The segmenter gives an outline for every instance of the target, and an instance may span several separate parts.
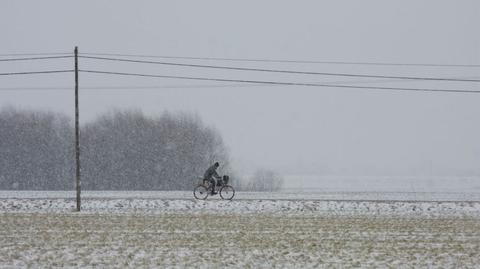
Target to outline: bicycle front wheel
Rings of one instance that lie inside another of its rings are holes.
[[[235,194],[235,191],[232,186],[228,185],[224,185],[220,190],[220,195],[222,199],[227,200],[232,200]]]
[[[196,186],[193,193],[195,198],[201,200],[205,200],[208,196],[208,190],[206,186],[202,185],[197,185],[199,186]]]

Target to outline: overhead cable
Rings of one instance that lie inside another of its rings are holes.
[[[0,59],[0,62],[19,61],[36,60],[42,60],[53,59],[70,58],[75,57],[71,55],[69,56],[54,56],[42,57],[38,57],[20,58],[16,58]]]
[[[65,52],[59,53],[61,52],[57,52],[55,53],[20,53],[4,54],[0,54],[0,57],[7,57],[24,56],[45,56],[50,55],[48,56],[61,55],[72,55],[72,53],[70,52]]]
[[[218,78],[198,77],[177,76],[161,75],[156,75],[135,73],[115,72],[95,70],[79,70],[80,72],[89,73],[103,74],[116,75],[126,76],[149,77],[162,78],[191,80],[208,81],[233,82],[259,84],[279,85],[292,86],[324,87],[345,88],[359,89],[376,90],[384,90],[407,91],[441,92],[464,93],[480,93],[480,91],[470,90],[458,90],[442,89],[420,88],[409,88],[389,87],[367,86],[342,85],[334,84],[306,83],[289,82],[269,81],[249,80],[227,79]]]
[[[134,86],[136,85],[128,86],[83,86],[79,88],[82,90],[110,90],[125,89],[129,90],[158,89],[184,89],[207,88],[216,88],[239,87],[239,88],[246,87],[259,87],[272,86],[270,85],[252,85],[241,83],[239,84],[228,84],[192,85],[169,85],[147,86]],[[37,91],[46,90],[46,91],[53,90],[74,90],[74,86],[70,87],[65,86],[61,87],[0,87],[0,91],[20,91],[39,90]]]
[[[344,65],[362,65],[385,66],[402,66],[435,67],[455,67],[476,68],[480,67],[480,64],[445,64],[423,63],[402,63],[380,62],[366,62],[358,61],[360,62],[350,61],[321,61],[299,60],[290,60],[268,59],[237,58],[202,57],[176,56],[153,55],[131,54],[102,53],[101,53],[82,53],[79,55],[88,55],[111,56],[129,57],[146,58],[180,59],[185,60],[197,60],[220,61],[245,62],[256,62],[279,63],[289,63],[312,64],[321,64]]]
[[[39,71],[21,72],[16,72],[4,73],[0,73],[0,76],[20,75],[40,74],[44,74],[59,73],[74,72],[74,70],[49,70],[47,71]]]
[[[101,86],[82,86],[81,89],[84,90],[107,90],[126,89],[130,90],[137,89],[141,90],[144,89],[184,89],[207,88],[222,88],[233,87],[237,88],[256,87],[270,87],[275,85],[256,84],[236,83],[231,83],[227,84],[193,84],[151,85],[129,85],[127,86],[123,85]],[[0,87],[0,91],[30,90],[70,90],[75,88],[71,86],[46,86],[42,87],[34,86],[20,86],[18,87]],[[331,84],[341,84],[376,83],[380,82],[385,83],[384,81],[374,80],[367,81],[363,80],[358,81],[327,81],[322,83]],[[402,82],[404,81],[391,80],[387,82]],[[276,86],[282,86],[281,84]]]
[[[82,56],[78,56],[81,58],[85,58],[90,59],[111,61],[128,62],[135,63],[154,64],[174,66],[189,67],[200,68],[223,69],[227,70],[248,71],[279,73],[311,75],[333,76],[352,77],[374,78],[391,79],[419,80],[440,81],[463,82],[480,82],[480,79],[467,79],[449,78],[427,77],[396,76],[376,75],[341,73],[319,72],[284,70],[270,69],[237,67],[227,66],[200,65],[196,64],[191,64],[177,63],[167,62],[151,61],[137,60],[114,58],[100,57]]]

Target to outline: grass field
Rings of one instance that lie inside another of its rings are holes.
[[[209,213],[193,214],[185,213],[137,214],[33,213],[0,213],[0,268],[151,268],[176,267],[219,268],[223,267],[254,268],[264,267],[325,268],[378,267],[387,268],[438,267],[447,268],[476,268],[480,263],[480,219],[464,217],[372,216],[351,216],[303,214],[213,214]]]

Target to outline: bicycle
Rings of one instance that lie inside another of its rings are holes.
[[[232,200],[235,194],[234,188],[230,185],[228,185],[229,177],[225,175],[223,178],[217,180],[216,186],[212,186],[213,184],[208,180],[203,179],[202,182],[197,185],[194,189],[193,194],[196,199],[203,200],[207,199],[210,194],[211,196],[212,187],[218,193],[223,200]]]

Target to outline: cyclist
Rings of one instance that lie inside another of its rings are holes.
[[[216,180],[214,179],[221,179],[216,170],[219,166],[219,164],[220,163],[216,162],[206,170],[204,176],[204,180],[208,181],[210,182],[212,187],[211,192],[212,195],[218,194],[215,192]]]

